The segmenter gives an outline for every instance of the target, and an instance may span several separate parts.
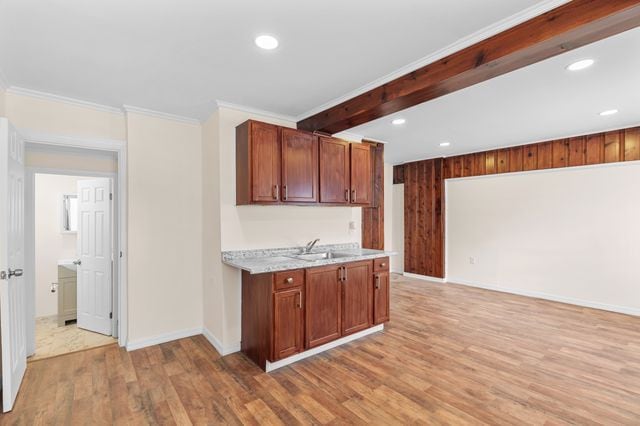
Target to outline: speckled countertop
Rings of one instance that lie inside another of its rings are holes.
[[[341,263],[372,259],[396,255],[398,253],[385,251],[360,248],[356,242],[349,244],[319,245],[313,249],[313,253],[330,251],[345,256],[343,257],[317,260],[303,260],[289,257],[300,253],[301,247],[251,250],[227,251],[222,253],[223,263],[247,271],[252,274],[289,270],[322,266]]]

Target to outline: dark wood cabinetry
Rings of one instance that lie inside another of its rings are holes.
[[[350,143],[334,138],[320,137],[320,200],[322,203],[343,204],[349,204],[350,200]]]
[[[342,311],[341,330],[343,336],[351,334],[365,329],[370,327],[372,322],[371,284],[372,278],[372,261],[364,261],[362,262],[354,262],[343,266],[342,287]]]
[[[318,136],[308,132],[250,120],[236,127],[236,205],[255,204],[308,204],[370,206],[372,202],[372,187],[373,183],[370,144],[353,143],[330,137]]]
[[[314,203],[318,201],[318,142],[317,137],[309,133],[283,128],[281,132],[282,167],[282,195],[281,200],[284,202],[309,202]]]
[[[388,258],[350,262],[320,267],[251,275],[245,271],[242,277],[242,351],[262,368],[266,369],[269,362],[275,362],[312,348],[320,346],[345,336],[362,331],[389,320],[389,283]]]
[[[306,287],[307,293],[305,314],[306,348],[312,348],[336,339],[341,335],[341,305],[342,301],[341,286],[341,278],[342,266],[332,265],[331,266],[308,269],[306,275]]]
[[[372,188],[372,179],[371,156],[370,145],[366,144],[351,144],[350,149],[350,164],[350,174],[351,204],[368,206],[371,202]]]
[[[271,359],[275,361],[303,351],[303,300],[302,287],[289,290],[281,291],[274,293],[273,310],[274,314],[273,327],[273,351]]]

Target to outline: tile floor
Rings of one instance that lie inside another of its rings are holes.
[[[76,323],[70,323],[63,327],[58,327],[56,316],[36,318],[36,353],[27,360],[32,361],[86,349],[93,348],[115,343],[118,341],[111,336],[107,336],[78,328]]]

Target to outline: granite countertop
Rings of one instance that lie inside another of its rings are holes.
[[[311,253],[325,252],[329,251],[343,255],[344,257],[315,260],[303,260],[289,257],[300,253],[301,247],[266,249],[230,251],[222,252],[223,263],[247,271],[252,274],[307,268],[363,260],[367,260],[395,255],[398,253],[386,251],[360,248],[357,243],[346,244],[320,245],[315,247]]]

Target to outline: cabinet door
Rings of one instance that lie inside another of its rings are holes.
[[[372,192],[372,177],[371,158],[370,145],[355,143],[351,145],[351,160],[350,164],[351,186],[351,203],[359,205],[367,205],[371,204]]]
[[[251,176],[252,202],[263,203],[275,203],[279,202],[280,183],[280,146],[278,134],[278,127],[274,125],[258,122],[251,122],[250,140],[251,142]]]
[[[307,349],[327,343],[340,337],[341,289],[339,278],[340,267],[333,266],[308,269],[305,282],[305,324],[306,329],[305,338]]]
[[[370,327],[372,320],[372,299],[371,295],[372,265],[371,261],[349,263],[344,265],[342,289],[343,298],[342,303],[342,335],[348,335],[365,329]]]
[[[320,202],[325,203],[345,204],[349,203],[350,198],[350,162],[349,143],[338,139],[321,137],[319,142],[320,146]]]
[[[272,361],[282,359],[302,351],[303,349],[303,301],[302,288],[300,288],[284,291],[274,293],[273,310],[274,314],[273,318],[274,324]]]
[[[281,200],[287,202],[318,202],[318,144],[317,137],[312,134],[292,129],[281,129],[282,169],[282,183]]]
[[[374,275],[374,324],[380,324],[389,321],[390,315],[389,316],[390,310],[389,306],[390,298],[390,283],[389,272],[379,272]]]

